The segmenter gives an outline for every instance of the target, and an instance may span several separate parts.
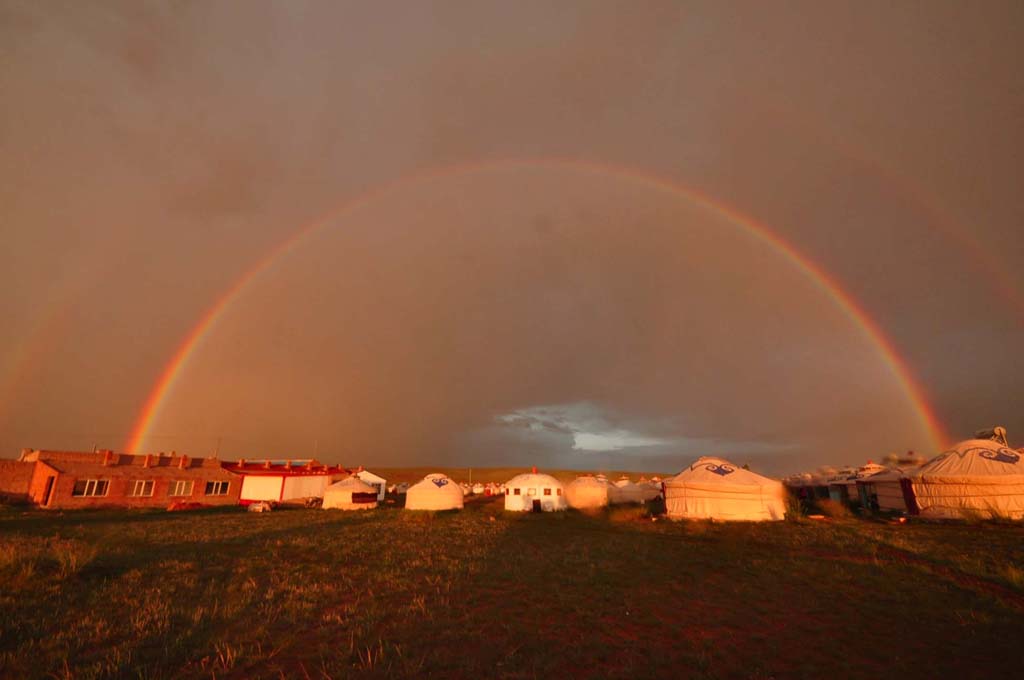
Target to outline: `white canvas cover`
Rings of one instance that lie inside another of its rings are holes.
[[[377,490],[354,475],[331,485],[325,490],[322,507],[326,509],[336,509],[349,510],[370,509],[377,506]],[[360,500],[353,498],[353,494],[360,494],[372,500]]]
[[[701,457],[689,467],[674,477],[665,480],[666,507],[669,518],[706,518],[726,520],[783,520],[785,515],[785,493],[782,483],[743,469],[724,459],[713,457]]]
[[[406,503],[405,508],[409,510],[438,510],[461,509],[464,505],[462,487],[443,474],[434,473],[428,475],[418,483],[408,488],[406,495]]]
[[[605,481],[601,481],[590,475],[584,475],[577,478],[565,486],[564,494],[567,502],[570,507],[578,509],[589,509],[607,506],[610,502],[610,485]]]
[[[285,477],[283,493],[281,500],[285,500],[307,498],[319,498],[323,496],[328,485],[328,475],[293,475]]]
[[[565,510],[568,506],[562,483],[550,475],[535,472],[517,475],[506,483],[505,509],[513,511],[532,511],[534,499],[540,501],[542,511],[552,511]]]
[[[921,517],[956,518],[973,515],[1019,519],[1024,518],[1024,454],[993,440],[972,439],[961,442],[950,450],[934,458],[909,476],[915,502]]]
[[[284,480],[282,476],[274,475],[243,475],[240,501],[277,501],[282,500],[282,492]]]
[[[628,480],[618,480],[615,484],[618,490],[613,503],[643,503],[645,499],[645,492],[642,487]]]
[[[637,485],[641,491],[643,501],[648,501],[653,500],[661,496],[661,483],[651,480],[649,481],[638,482]]]

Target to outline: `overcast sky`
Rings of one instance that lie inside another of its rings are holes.
[[[806,269],[729,215],[693,200],[698,193],[765,226],[839,284],[886,335],[953,438],[1002,423],[1017,447],[1024,443],[1024,204],[1020,200],[1024,124],[1024,5],[1018,2],[287,2],[76,2],[0,0],[0,456],[14,457],[21,448],[123,448],[163,368],[207,310],[281,243],[317,219],[323,222],[246,284],[199,342],[150,428],[144,449],[253,457],[305,457],[356,465],[448,464],[676,470],[700,454],[726,455],[773,475],[826,464],[857,464],[905,449],[938,453],[918,408],[871,336]]]

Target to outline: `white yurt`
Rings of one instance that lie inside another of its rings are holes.
[[[358,477],[354,475],[326,487],[324,493],[322,507],[326,509],[356,510],[376,508],[377,504],[378,493],[377,489],[364,482]]]
[[[643,501],[650,501],[658,498],[662,495],[662,490],[660,481],[656,482],[652,480],[642,481],[637,483],[637,485],[641,490]]]
[[[1005,442],[988,439],[972,439],[958,443],[950,450],[938,456],[908,475],[914,507],[910,508],[911,513],[934,518],[957,518],[975,515],[986,517],[1024,518],[1024,454],[1008,447]]]
[[[570,507],[578,509],[590,509],[604,507],[611,503],[611,490],[614,486],[591,475],[584,475],[577,478],[565,486],[564,492],[567,503]]]
[[[785,493],[782,483],[741,468],[726,460],[715,457],[701,457],[697,461],[677,475],[664,481],[667,514],[671,518],[713,519],[728,520],[783,520],[785,516]]]
[[[480,495],[484,494],[485,490],[485,485],[481,483],[477,483],[472,486],[472,493],[475,495]]]
[[[461,509],[464,505],[462,487],[442,473],[428,474],[424,479],[407,489],[405,508],[409,510],[438,510]]]
[[[643,503],[645,499],[645,490],[639,485],[634,483],[627,479],[615,481],[615,486],[618,492],[614,498],[613,503],[620,504],[634,503],[635,504]]]
[[[543,511],[552,511],[565,510],[568,506],[562,483],[550,475],[538,473],[534,467],[532,472],[517,475],[506,483],[505,500],[505,509],[513,511],[530,511],[536,509]]]

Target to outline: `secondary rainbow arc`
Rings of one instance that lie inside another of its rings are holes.
[[[348,201],[326,215],[297,230],[252,265],[208,308],[185,336],[162,371],[136,417],[130,436],[124,447],[126,451],[136,452],[142,449],[167,397],[172,391],[189,359],[223,314],[242,294],[251,283],[310,236],[348,214],[394,191],[420,182],[505,167],[565,168],[637,181],[687,200],[727,220],[773,248],[829,297],[875,346],[879,354],[902,387],[931,439],[933,450],[940,451],[949,439],[927,396],[889,338],[858,302],[815,262],[767,226],[733,208],[683,184],[638,169],[575,159],[549,158],[528,158],[483,161],[426,169],[378,186]]]

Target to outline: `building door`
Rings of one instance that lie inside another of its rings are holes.
[[[41,503],[42,506],[47,506],[49,502],[55,480],[55,476],[48,476],[47,480],[45,485]]]

